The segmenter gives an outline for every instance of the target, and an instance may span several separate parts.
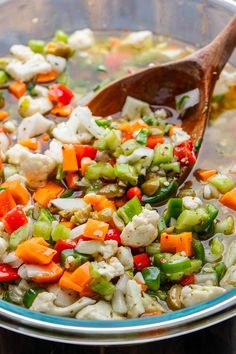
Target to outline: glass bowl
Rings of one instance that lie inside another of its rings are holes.
[[[112,30],[127,29],[131,30],[148,29],[156,33],[175,38],[196,46],[202,46],[209,42],[223,27],[236,11],[236,3],[231,0],[145,0],[42,0],[38,1],[16,0],[0,0],[0,21],[1,25],[0,40],[1,45],[0,50],[2,54],[14,43],[23,43],[32,38],[50,38],[56,29],[62,28],[68,32],[81,28],[89,27],[95,30]],[[159,340],[191,332],[222,321],[235,315],[236,301],[236,288],[225,294],[196,306],[158,316],[120,321],[94,321],[63,318],[37,313],[0,300],[0,326],[27,335],[50,340],[77,344],[96,345],[118,345],[132,343],[140,343]],[[231,63],[236,65],[236,54],[231,59]]]

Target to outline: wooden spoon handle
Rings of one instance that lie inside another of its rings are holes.
[[[220,73],[227,62],[233,51],[236,45],[236,14],[232,19],[210,44],[201,49],[194,54],[193,55],[197,60],[200,64],[206,73],[211,76],[214,75],[217,79]]]

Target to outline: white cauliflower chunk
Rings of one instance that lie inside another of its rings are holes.
[[[18,135],[18,140],[22,140],[34,137],[44,133],[53,125],[53,122],[45,118],[42,114],[38,113],[35,113],[35,114],[22,120],[18,128],[17,137]]]
[[[122,264],[123,265],[125,270],[133,269],[134,265],[134,263],[132,253],[130,248],[128,247],[120,246],[118,249],[116,256]]]
[[[44,114],[50,111],[53,107],[52,103],[51,102],[48,98],[47,96],[42,96],[36,97],[34,98],[28,95],[21,97],[18,102],[18,109],[19,113],[22,117],[26,117],[34,115],[35,113],[39,113]]]
[[[72,305],[78,298],[78,294],[77,292],[70,289],[63,288],[57,285],[57,284],[53,284],[48,286],[47,290],[51,293],[55,294],[56,296],[55,302],[54,302],[56,306],[62,307],[66,307]]]
[[[62,163],[63,159],[62,150],[62,143],[59,141],[55,139],[54,139],[50,142],[49,147],[49,149],[45,151],[45,155],[55,160],[58,164]]]
[[[7,242],[4,238],[0,237],[0,259],[2,262],[2,257],[3,257],[8,247],[8,243]]]
[[[100,320],[105,320],[122,319],[122,317],[117,314],[113,312],[111,305],[107,302],[102,300],[95,303],[97,304],[87,306],[81,310],[76,314],[76,318],[81,319]]]
[[[183,205],[186,209],[195,210],[201,206],[202,204],[202,202],[200,198],[196,197],[187,196],[182,199],[183,201]]]
[[[121,44],[122,46],[129,47],[137,49],[147,49],[151,47],[153,42],[153,35],[151,31],[144,30],[146,31],[141,31],[133,32],[129,34],[122,40]]]
[[[6,67],[6,71],[10,76],[19,81],[25,82],[30,80],[38,74],[42,73],[46,73],[50,71],[51,71],[52,67],[51,66],[45,59],[41,54],[34,54],[34,56],[33,56],[26,61],[23,62],[17,59],[12,59]]]
[[[6,154],[6,158],[7,158],[9,163],[12,164],[16,165],[20,164],[26,154],[29,153],[29,149],[26,148],[19,144],[16,144],[8,150]]]
[[[157,302],[156,298],[153,297],[145,293],[143,293],[142,302],[145,309],[145,312],[150,313],[158,311],[164,312],[162,313],[166,312],[162,306]]]
[[[147,147],[141,147],[137,149],[131,154],[129,156],[121,155],[118,157],[117,162],[123,164],[127,164],[131,163],[132,164],[141,160],[143,161],[142,165],[144,168],[148,168],[151,164],[153,159],[154,151],[154,150]]]
[[[10,141],[8,137],[4,132],[0,132],[0,151],[5,152],[6,152],[10,145]]]
[[[103,243],[99,241],[79,241],[76,247],[76,249],[79,253],[83,253],[93,255],[99,254],[103,256],[104,259],[108,259],[115,255],[118,249],[118,243],[114,240],[108,240],[104,242]]]
[[[127,96],[125,103],[122,109],[122,116],[131,120],[137,119],[142,117],[145,115],[151,114],[151,110],[148,103],[137,99],[130,96]]]
[[[236,287],[236,265],[229,267],[226,272],[224,276],[220,282],[220,286],[221,286],[227,290],[229,290],[235,287]]]
[[[123,315],[121,314],[126,314],[128,310],[127,307],[124,294],[121,290],[117,289],[116,289],[112,298],[112,307],[113,311],[117,313]]]
[[[60,307],[55,305],[56,295],[52,293],[47,292],[43,292],[38,294],[30,308],[30,310],[53,315],[68,317],[72,317],[79,311],[85,307],[89,305],[95,304],[95,300],[94,300],[90,298],[83,297],[77,301],[70,305],[65,307]]]
[[[95,41],[93,32],[90,29],[86,28],[87,29],[79,30],[75,31],[74,33],[69,36],[68,42],[71,48],[75,50],[84,50],[89,48],[94,45]]]
[[[190,135],[183,130],[182,128],[178,127],[174,127],[173,129],[173,133],[174,133],[171,137],[174,147],[175,146],[179,145],[186,141],[190,139]]]
[[[228,268],[233,265],[236,264],[236,240],[233,240],[228,247],[226,252],[223,257],[223,259],[227,268]]]
[[[220,287],[216,286],[205,286],[193,284],[194,285],[184,286],[182,289],[180,299],[184,307],[188,307],[193,306],[202,302],[205,301],[209,300],[219,295],[223,294],[226,290]]]
[[[56,161],[47,156],[40,154],[26,153],[20,165],[20,170],[27,180],[27,183],[33,188],[39,187],[44,185],[45,184],[47,180],[49,175],[52,173],[56,166]]]
[[[10,49],[10,53],[16,58],[21,61],[26,61],[32,58],[35,54],[30,48],[30,47],[23,45],[15,44],[17,45],[13,45]]]
[[[59,56],[51,55],[53,54],[48,54],[46,57],[46,59],[50,64],[53,70],[58,71],[56,72],[60,73],[64,71],[66,67],[66,63],[67,63],[65,58]]]
[[[120,276],[124,274],[124,268],[120,261],[115,257],[111,257],[107,262],[103,261],[99,262],[95,262],[95,265],[97,270],[100,275],[105,277],[108,281],[116,277]]]
[[[107,131],[103,128],[98,126],[97,125],[91,112],[87,107],[76,107],[71,114],[70,118],[65,122],[58,124],[56,128],[54,128],[52,133],[55,138],[63,143],[85,143],[90,141],[93,136],[97,138],[105,135]]]
[[[144,247],[149,245],[158,237],[157,225],[159,218],[159,214],[154,210],[149,210],[144,208],[142,212],[138,216],[134,216],[131,222],[128,223],[124,229],[121,234],[121,240],[123,245],[136,248],[140,247]]]
[[[132,318],[134,318],[138,317],[145,312],[145,309],[142,302],[141,287],[135,280],[130,280],[127,282],[126,295],[126,300],[128,311],[128,316]]]

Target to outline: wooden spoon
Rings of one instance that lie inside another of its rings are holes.
[[[236,43],[236,15],[223,30],[211,43],[189,56],[177,61],[145,69],[133,74],[127,76],[110,84],[96,93],[88,103],[88,105],[94,115],[99,116],[107,116],[121,111],[127,96],[131,96],[149,103],[151,105],[163,105],[175,108],[175,96],[196,88],[198,88],[200,93],[200,99],[198,104],[194,107],[188,109],[182,117],[182,126],[192,137],[194,144],[199,144],[202,140],[206,124],[209,114],[210,102],[215,84],[223,68],[234,50]]]

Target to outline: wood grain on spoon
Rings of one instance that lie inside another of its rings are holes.
[[[191,136],[195,144],[202,139],[209,114],[209,104],[215,84],[223,68],[234,50],[236,43],[236,15],[223,30],[211,43],[189,56],[177,61],[145,69],[133,74],[127,76],[110,84],[98,92],[87,104],[95,116],[107,116],[121,111],[127,96],[131,96],[149,103],[151,105],[162,105],[175,107],[175,96],[196,88],[198,88],[200,93],[200,100],[197,106],[191,108],[186,111],[182,118],[182,123],[183,127]]]

